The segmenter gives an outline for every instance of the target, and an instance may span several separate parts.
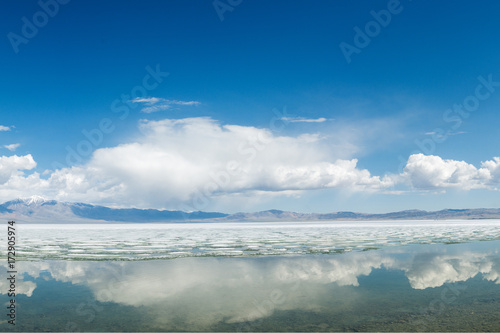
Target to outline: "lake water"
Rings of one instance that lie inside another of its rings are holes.
[[[17,324],[14,328],[4,320],[0,321],[0,331],[328,331],[500,331],[500,223],[496,221],[452,221],[438,222],[315,223],[194,224],[172,225],[82,225],[72,226],[50,225],[18,225],[20,260],[17,265],[18,277],[16,284]],[[0,301],[5,305],[9,300],[6,294],[7,281],[2,277]],[[3,250],[0,276],[8,277]]]

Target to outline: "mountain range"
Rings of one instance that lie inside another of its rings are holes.
[[[204,212],[200,211],[190,212],[150,209],[122,208],[112,208],[82,203],[61,202],[37,196],[26,198],[20,198],[6,202],[0,205],[0,215],[4,220],[13,219],[20,222],[33,223],[99,223],[122,222],[148,223],[155,222],[233,222],[310,221],[355,221],[378,220],[435,220],[458,219],[500,219],[500,209],[446,209],[437,211],[411,210],[379,214],[348,212],[320,213],[300,213],[277,210],[272,210],[250,213],[242,213],[228,214],[216,212]]]

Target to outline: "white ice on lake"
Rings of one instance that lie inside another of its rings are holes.
[[[454,221],[381,221],[359,222],[289,222],[227,223],[116,224],[17,224],[17,258],[23,260],[130,260],[163,259],[186,257],[221,256],[253,256],[315,254],[335,254],[353,251],[361,251],[393,246],[412,244],[456,243],[500,239],[500,220],[456,220]],[[1,233],[0,242],[6,244],[5,233]],[[6,248],[2,248],[2,257],[6,257]]]

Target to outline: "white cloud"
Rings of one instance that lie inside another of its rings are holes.
[[[144,98],[142,98],[138,97],[131,101],[134,103],[144,103],[148,105],[152,105],[161,101],[162,99],[154,97]]]
[[[500,157],[494,157],[493,160],[482,162],[482,169],[486,169],[489,173],[489,181],[490,185],[495,186],[499,184],[500,182]]]
[[[223,125],[209,118],[188,118],[179,120],[141,121],[139,127],[143,135],[136,142],[96,150],[88,164],[56,170],[46,179],[42,179],[36,172],[28,176],[20,174],[10,180],[2,189],[3,194],[13,194],[28,188],[31,192],[24,195],[40,194],[59,200],[93,202],[116,205],[198,210],[204,209],[206,201],[220,198],[226,201],[228,197],[259,196],[265,193],[287,196],[307,190],[330,188],[342,188],[348,191],[364,190],[372,191],[393,185],[390,178],[372,176],[369,171],[357,168],[357,159],[339,159],[345,152],[344,145],[335,146],[324,140],[332,140],[316,134],[304,134],[296,136],[283,136],[269,130],[249,126]],[[13,172],[5,172],[4,182]],[[29,154],[32,163],[31,168],[36,165]]]
[[[0,131],[10,131],[11,129],[10,127],[6,126],[0,125]]]
[[[11,151],[15,151],[20,145],[21,144],[18,143],[14,144],[4,145],[3,147]]]
[[[21,277],[16,278],[16,283],[15,290],[16,294],[23,294],[27,296],[27,297],[31,297],[33,292],[37,287],[36,283],[30,281],[26,281]],[[0,279],[0,294],[6,295],[9,294],[10,287],[11,285],[9,280],[4,278],[5,279]],[[9,276],[8,271],[10,270],[4,265],[0,266],[0,271],[3,276]]]
[[[422,289],[439,287],[447,283],[451,283],[461,281],[465,281],[481,273],[484,279],[500,284],[500,267],[498,257],[482,253],[465,252],[458,254],[444,254],[434,253],[422,254],[415,256],[413,260],[409,261],[408,267],[403,268],[413,289]]]
[[[201,104],[200,102],[196,101],[180,101],[172,100],[174,101],[169,101],[173,104],[178,105],[195,106]]]
[[[445,160],[438,156],[410,155],[403,173],[395,175],[373,176],[369,170],[357,168],[357,159],[352,157],[359,152],[359,139],[350,137],[342,131],[333,131],[327,135],[309,133],[292,136],[282,135],[278,132],[250,126],[223,125],[210,118],[188,118],[179,120],[167,119],[156,121],[142,120],[139,124],[141,135],[133,142],[96,150],[86,164],[44,173],[43,179],[37,171],[25,175],[24,170],[34,170],[36,163],[31,155],[0,157],[0,200],[36,194],[59,200],[98,203],[108,205],[193,210],[206,210],[221,202],[226,207],[234,207],[235,203],[252,203],[282,197],[299,196],[307,191],[336,188],[346,192],[355,191],[373,192],[382,191],[396,195],[410,191],[441,191],[452,188],[465,190],[480,189],[495,189],[500,183],[500,158],[496,157],[476,167],[463,161]]]
[[[300,117],[282,117],[281,120],[294,123],[298,122],[315,123],[319,123],[324,122],[332,119],[323,118],[323,117],[315,119],[311,119]]]
[[[358,277],[369,275],[373,269],[392,266],[395,261],[391,257],[373,253],[360,253],[355,256],[339,256],[335,258],[310,258],[306,260],[299,258],[289,258],[267,264],[245,260],[231,261],[208,258],[202,261],[182,260],[163,261],[161,265],[150,261],[126,264],[116,261],[105,265],[98,262],[66,261],[38,262],[23,262],[23,272],[32,277],[39,277],[42,272],[48,273],[55,280],[88,287],[98,301],[115,303],[134,306],[147,306],[151,314],[170,321],[181,312],[185,322],[192,328],[194,324],[204,324],[199,330],[203,331],[212,324],[222,320],[232,323],[236,323],[268,317],[276,310],[317,310],[324,306],[324,285],[330,285],[330,289],[339,286],[359,286]],[[145,282],[141,289],[131,288],[138,279]],[[211,308],[198,305],[211,303]],[[344,306],[342,301],[336,306],[340,309]],[[268,307],[270,298],[274,303],[272,307]],[[213,311],[214,305],[219,311]]]
[[[141,111],[141,112],[146,113],[151,113],[160,111],[164,111],[172,108],[171,104],[158,104],[160,105],[155,105],[142,108]]]
[[[151,113],[170,109],[176,106],[196,106],[202,104],[197,101],[188,101],[170,100],[162,98],[153,97],[145,98],[140,98],[138,97],[130,102],[136,103],[140,103],[146,106],[141,109],[141,112],[146,113]]]
[[[463,161],[450,160],[450,159],[443,160],[441,157],[432,155],[415,154],[410,156],[405,167],[401,179],[407,182],[417,189],[429,190],[436,189],[456,188],[466,190],[482,188],[491,188],[494,184],[498,184],[500,177],[499,167],[500,159],[496,156],[493,161],[487,161],[482,163],[483,168],[478,168]]]
[[[0,156],[0,184],[4,184],[8,181],[13,177],[22,175],[22,170],[30,170],[36,167],[36,163],[33,158],[31,154],[23,156],[19,156],[15,155],[9,157],[5,156]]]
[[[426,135],[431,135],[429,136],[435,135],[440,138],[448,136],[453,135],[467,134],[467,132],[463,131],[453,132],[449,131],[445,133],[440,133],[432,131],[430,132],[423,133]]]
[[[122,145],[117,147],[97,150],[86,169],[97,170],[92,174],[108,181],[110,189],[102,188],[101,194],[111,190],[115,195],[117,188],[124,191],[128,200],[142,198],[156,206],[175,201],[192,202],[206,196],[211,197],[221,195],[241,193],[249,191],[266,191],[275,192],[295,190],[304,190],[339,187],[356,190],[371,190],[391,186],[390,179],[371,176],[367,170],[361,170],[356,167],[357,160],[338,160],[322,147],[322,139],[317,135],[302,135],[294,137],[276,135],[269,130],[245,126],[227,125],[223,126],[209,118],[189,118],[180,120],[142,121],[140,125],[143,136],[140,142]]]
[[[37,278],[44,274],[50,274],[50,278],[58,281],[87,287],[98,301],[134,306],[145,306],[154,322],[165,325],[181,316],[188,325],[182,329],[192,330],[198,325],[196,331],[205,331],[217,322],[240,323],[268,317],[276,311],[316,311],[327,308],[341,312],[347,308],[356,308],[356,302],[364,302],[358,298],[356,287],[363,285],[359,277],[371,275],[374,270],[385,269],[399,275],[402,271],[406,276],[411,288],[421,290],[440,287],[448,283],[466,281],[476,276],[499,285],[500,263],[498,254],[487,251],[458,251],[451,249],[443,249],[436,251],[431,248],[424,251],[408,251],[404,254],[397,250],[359,252],[336,256],[283,257],[278,260],[243,260],[237,259],[221,260],[214,258],[176,260],[132,262],[66,261],[24,261],[20,263],[23,272],[31,278]],[[466,285],[457,284],[449,286],[439,293],[442,300],[450,300],[460,295]],[[343,286],[351,286],[348,290],[357,297],[341,297],[332,302],[330,297],[325,297],[325,285],[331,295],[342,294]],[[30,296],[37,285],[20,279],[21,292]],[[133,288],[138,281],[142,282],[141,288]],[[0,266],[0,271],[7,270]]]

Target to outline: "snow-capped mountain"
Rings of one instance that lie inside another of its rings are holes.
[[[50,200],[48,200],[41,196],[35,195],[34,195],[30,197],[22,198],[18,199],[18,200],[23,202],[24,204],[29,206],[32,205],[40,205]]]
[[[5,219],[14,219],[21,222],[36,223],[83,223],[116,222],[180,222],[192,220],[200,220],[212,218],[219,218],[227,216],[229,214],[206,212],[192,212],[188,213],[180,211],[174,211],[150,209],[118,209],[80,203],[61,202],[53,200],[49,200],[39,196],[34,196],[26,198],[20,198],[6,202],[0,205],[0,215]]]

